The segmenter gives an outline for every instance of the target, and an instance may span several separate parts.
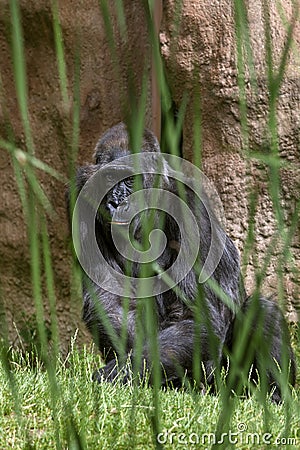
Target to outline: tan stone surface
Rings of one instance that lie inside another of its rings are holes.
[[[149,45],[146,40],[143,7],[140,2],[124,1],[128,31],[127,39],[117,34],[117,20],[112,8],[113,28],[117,38],[118,74],[112,60],[111,53],[98,1],[67,0],[59,3],[60,18],[67,65],[69,107],[63,104],[60,89],[52,22],[51,2],[44,0],[24,0],[20,2],[27,73],[30,122],[37,157],[54,168],[68,179],[69,159],[71,152],[74,79],[76,54],[80,53],[80,127],[78,165],[92,161],[93,150],[100,135],[108,128],[122,119],[124,109],[128,103],[129,70],[133,67],[132,80],[138,99],[143,70],[150,72]],[[23,215],[12,166],[8,153],[0,149],[1,189],[0,219],[1,289],[7,311],[7,315],[12,341],[16,336],[14,321],[19,329],[26,323],[31,323],[34,312],[30,276],[30,263]],[[49,220],[49,233],[53,255],[57,306],[63,344],[67,343],[77,327],[81,327],[79,339],[82,339],[81,306],[80,291],[71,297],[70,274],[71,256],[65,204],[65,194],[66,186],[40,171],[39,179],[57,215]],[[10,44],[10,25],[9,2],[0,0],[0,69],[2,84],[0,107],[0,137],[8,140],[10,126],[17,146],[25,151],[25,140],[15,91]],[[47,311],[48,300],[44,291],[43,296]],[[149,112],[146,120],[151,120]]]
[[[237,75],[237,52],[235,34],[233,2],[228,0],[198,1],[183,0],[181,13],[177,16],[176,9],[177,1],[166,0],[160,37],[162,53],[164,57],[168,79],[175,104],[179,107],[184,95],[188,94],[189,102],[183,133],[184,155],[191,159],[193,154],[193,120],[195,97],[197,95],[201,110],[203,167],[206,173],[216,185],[225,207],[228,231],[242,252],[248,227],[248,194],[255,189],[258,195],[258,203],[255,226],[257,263],[252,257],[247,272],[246,283],[250,292],[254,286],[254,266],[260,266],[276,227],[272,211],[272,204],[267,186],[270,175],[266,167],[252,159],[246,160],[242,148],[241,122],[239,108],[239,93]],[[246,2],[249,21],[250,41],[256,78],[256,90],[250,82],[250,71],[246,67],[247,120],[250,152],[263,151],[268,155],[268,96],[265,42],[266,16],[270,21],[274,70],[278,69],[286,39],[287,29],[283,22],[292,20],[292,1],[282,2],[282,9],[278,8],[281,2],[270,2],[265,14],[263,8],[268,2],[251,0]],[[299,134],[300,116],[300,28],[299,19],[294,31],[294,44],[288,58],[288,65],[280,91],[277,109],[278,131],[281,158],[293,165],[281,171],[282,189],[281,203],[284,209],[287,227],[299,196],[300,178]],[[300,248],[298,230],[290,248],[295,262],[284,267],[284,291],[289,303],[289,311],[294,311],[292,305],[300,307],[299,292]],[[279,247],[271,261],[264,284],[264,293],[276,292]]]

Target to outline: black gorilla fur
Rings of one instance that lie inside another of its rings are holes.
[[[198,341],[197,349],[201,367],[200,371],[203,382],[213,385],[216,377],[216,370],[219,374],[222,366],[231,368],[230,359],[233,354],[237,355],[247,315],[251,324],[246,335],[243,354],[239,358],[239,369],[235,371],[231,379],[231,389],[238,389],[240,371],[244,370],[244,374],[251,373],[251,379],[257,382],[257,377],[265,381],[274,401],[281,401],[281,391],[277,378],[277,367],[286,369],[283,373],[290,373],[284,383],[295,383],[295,364],[285,320],[278,306],[272,300],[259,296],[247,297],[241,280],[238,250],[217,222],[218,233],[225,243],[225,248],[221,259],[211,278],[232,301],[235,308],[228,307],[208,282],[199,287],[196,268],[192,268],[178,286],[181,292],[190,301],[190,305],[186,304],[176,290],[169,290],[155,297],[159,349],[163,384],[170,383],[179,386],[183,375],[192,381],[193,377],[193,367],[194,343]],[[94,374],[94,378],[100,381],[104,379],[112,381],[118,376],[125,382],[128,376],[125,366],[119,371],[116,358],[120,353],[120,349],[114,346],[100,313],[104,311],[118,337],[122,334],[123,298],[106,291],[83,275],[83,319],[94,337],[100,350],[105,357],[107,365]],[[95,228],[98,245],[109,264],[125,274],[125,260],[116,250],[111,240],[109,219],[114,211],[132,191],[132,184],[129,179],[120,183],[107,194],[104,203],[105,214],[97,214]],[[124,124],[118,124],[106,132],[98,142],[95,153],[95,164],[79,168],[77,174],[76,182],[77,194],[86,182],[100,167],[123,156],[130,154],[128,133]],[[167,240],[166,249],[157,261],[162,269],[170,268],[178,254],[178,248],[185,238],[189,240],[190,236],[182,236],[171,217],[166,216],[164,230]],[[201,203],[197,206],[189,189],[185,188],[187,202],[199,220],[201,255],[198,262],[202,262],[207,255],[211,234],[207,212]],[[136,309],[136,299],[130,299],[126,326],[127,330],[126,353],[131,356],[135,345]],[[153,133],[145,129],[141,148],[141,152],[160,152],[159,145]],[[166,174],[162,179],[160,187],[178,195],[177,183]],[[197,298],[200,299],[201,318],[196,340],[194,313],[193,306]],[[145,341],[143,354],[144,364],[151,372],[151,362],[150,353]],[[143,176],[143,187],[151,186],[154,177],[148,174]],[[140,268],[135,263],[132,267],[131,275],[136,276]],[[133,231],[134,237],[139,240],[139,224]],[[80,217],[80,221],[84,221],[84,217]]]

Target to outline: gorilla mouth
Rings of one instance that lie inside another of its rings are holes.
[[[107,210],[104,205],[101,205],[98,210],[98,218],[101,217],[102,219],[102,225],[118,225],[122,226],[129,225],[131,221],[129,221],[127,217],[122,218],[118,213],[117,217],[113,218],[111,213]]]
[[[123,226],[128,225],[131,223],[128,221],[118,221],[115,220],[108,222],[112,225],[118,225]]]

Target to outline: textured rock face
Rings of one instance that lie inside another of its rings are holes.
[[[117,32],[116,17],[113,24],[117,39],[118,70],[114,66],[98,1],[67,0],[59,4],[67,67],[69,106],[64,105],[61,97],[53,31],[51,4],[48,0],[20,0],[27,72],[29,112],[37,157],[68,178],[72,138],[74,76],[76,68],[75,60],[80,54],[80,125],[78,165],[90,161],[94,146],[102,132],[122,119],[128,88],[128,68],[133,67],[132,75],[138,96],[143,70],[149,71],[149,51],[142,1],[124,1],[128,28],[127,37]],[[190,99],[184,129],[184,155],[192,159],[193,145],[193,97],[198,92],[201,100],[203,165],[206,173],[214,182],[221,195],[226,213],[228,231],[242,251],[248,227],[249,190],[255,186],[259,200],[256,216],[257,249],[258,263],[253,256],[248,271],[248,285],[253,284],[253,267],[261,261],[274,232],[275,224],[267,187],[268,172],[264,165],[245,160],[241,152],[242,144],[237,82],[235,37],[232,1],[226,0],[183,1],[181,13],[175,0],[164,0],[161,33],[161,47],[174,100],[180,106],[182,93],[188,91]],[[16,335],[13,322],[20,328],[24,314],[26,324],[34,312],[30,275],[30,265],[24,220],[9,154],[0,149],[1,189],[0,220],[1,224],[0,249],[2,267],[1,280],[1,293],[4,299],[12,340]],[[80,324],[81,297],[79,293],[70,287],[70,254],[64,192],[65,185],[39,171],[41,183],[54,207],[56,216],[49,219],[49,234],[52,248],[58,314],[61,325],[62,339],[65,343]],[[299,99],[300,93],[299,72],[299,47],[300,35],[299,26],[295,31],[295,43],[298,50],[292,50],[277,108],[281,157],[294,166],[282,170],[283,205],[288,224],[299,193],[299,173],[295,168],[299,163]],[[250,84],[247,89],[248,115],[251,149],[265,148],[268,99],[266,86],[263,9],[260,1],[249,0],[248,4],[253,58],[257,76],[257,95],[253,93]],[[15,89],[10,44],[11,28],[9,14],[9,2],[0,0],[0,136],[9,140],[12,131],[17,146],[25,150],[25,141]],[[292,243],[292,252],[295,258],[295,270],[290,266],[285,268],[284,287],[290,302],[298,300],[300,245],[298,236]],[[275,2],[271,2],[272,10],[270,15],[275,65],[278,65],[286,34],[280,15],[275,9]],[[265,291],[276,290],[276,257],[267,273]],[[284,13],[287,19],[291,18],[292,2],[284,1]],[[181,14],[180,25],[176,31],[173,24],[177,12]],[[147,108],[147,123],[151,123],[151,114]]]
[[[143,71],[150,68],[149,48],[146,38],[143,8],[140,2],[124,1],[128,27],[127,38],[118,34],[117,49],[119,68],[114,66],[98,1],[59,1],[59,10],[67,67],[69,106],[64,105],[61,96],[53,30],[51,3],[47,0],[25,0],[20,2],[27,73],[29,114],[37,157],[54,168],[68,179],[72,140],[74,79],[78,54],[80,59],[80,125],[78,165],[91,161],[93,150],[100,135],[108,128],[121,120],[128,91],[128,69],[134,67],[132,82],[138,93]],[[1,273],[1,289],[7,312],[7,317],[12,339],[16,337],[14,321],[20,331],[24,326],[34,327],[34,307],[32,297],[29,254],[23,215],[11,161],[8,153],[0,149],[1,183],[1,199],[0,211],[1,231],[0,235]],[[37,175],[54,208],[56,216],[49,219],[49,232],[54,262],[54,270],[58,315],[61,326],[62,342],[66,343],[76,328],[81,325],[81,303],[80,292],[71,286],[71,257],[65,202],[66,184],[57,181],[40,171]],[[11,136],[11,129],[17,146],[25,150],[25,142],[15,89],[10,45],[11,27],[10,23],[9,2],[0,0],[0,69],[1,75],[0,136],[8,140]],[[117,29],[115,15],[112,10],[113,26]],[[46,292],[42,294],[48,311]]]
[[[246,89],[248,144],[243,146],[243,141],[239,105],[236,34],[233,8],[234,2],[227,0],[193,2],[186,0],[182,2],[181,13],[176,7],[177,1],[167,0],[163,2],[164,11],[160,37],[162,53],[165,61],[168,79],[175,105],[180,106],[184,93],[188,93],[189,101],[183,136],[185,157],[193,158],[193,116],[195,109],[195,95],[201,110],[203,167],[206,173],[216,185],[225,208],[227,221],[227,230],[242,251],[244,246],[249,224],[249,194],[255,191],[258,201],[255,217],[256,247],[250,256],[246,282],[249,291],[253,288],[255,267],[260,267],[276,230],[276,222],[272,209],[272,203],[268,188],[268,181],[273,175],[265,164],[258,163],[251,155],[258,150],[269,154],[268,122],[269,100],[268,79],[266,67],[266,32],[269,20],[274,69],[278,71],[287,36],[287,21],[291,22],[293,15],[292,2],[284,2],[282,9],[274,2],[264,9],[265,2],[251,0],[246,2],[253,63],[246,68]],[[300,88],[299,75],[300,62],[299,57],[300,31],[299,20],[294,30],[294,44],[289,54],[287,67],[280,91],[276,110],[280,156],[287,165],[280,171],[282,192],[281,200],[287,225],[289,224],[299,197],[300,176],[299,163]],[[290,313],[299,304],[299,278],[300,256],[299,234],[297,230],[290,247],[294,260],[282,267],[284,296],[288,296]],[[283,248],[272,244],[273,253],[264,284],[265,293],[276,292],[278,287],[278,272]],[[256,74],[256,88],[250,83],[249,66]],[[250,159],[246,158],[243,148],[249,148]],[[176,11],[180,18],[176,27]]]

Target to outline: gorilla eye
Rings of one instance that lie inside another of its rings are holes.
[[[129,177],[124,180],[124,183],[128,188],[132,188],[134,184],[134,180],[133,177]]]

